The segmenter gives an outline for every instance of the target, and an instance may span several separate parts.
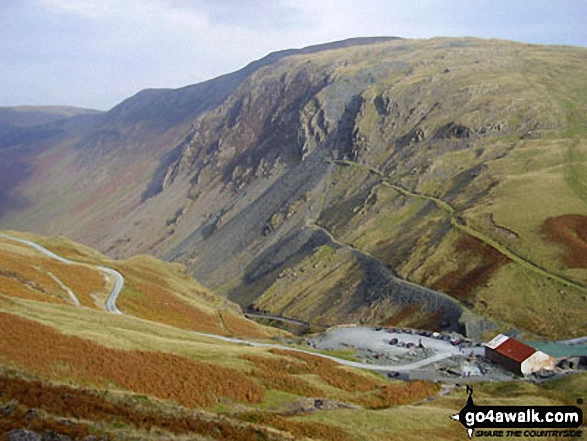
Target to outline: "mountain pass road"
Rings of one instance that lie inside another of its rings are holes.
[[[119,314],[123,313],[116,307],[116,301],[124,285],[124,278],[120,273],[112,269],[101,266],[95,266],[93,267],[105,274],[107,279],[114,281],[114,285],[107,298],[105,305],[108,312]],[[60,262],[69,265],[88,265],[72,261],[56,254],[36,243],[28,240],[0,233],[0,237],[6,238],[15,241],[25,244],[33,248],[47,256]]]

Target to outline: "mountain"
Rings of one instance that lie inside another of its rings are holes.
[[[0,125],[5,126],[21,127],[36,126],[57,121],[63,119],[81,115],[93,115],[101,113],[101,111],[74,107],[60,106],[17,106],[13,107],[0,107]]]
[[[540,336],[569,336],[586,333],[587,279],[587,188],[585,160],[587,153],[587,48],[543,46],[473,38],[417,40],[388,38],[355,40],[272,54],[232,74],[178,90],[145,90],[103,114],[77,116],[39,126],[38,137],[0,139],[0,164],[10,164],[10,176],[0,183],[0,223],[1,227],[64,235],[95,247],[114,258],[127,258],[141,252],[186,264],[190,274],[207,287],[244,307],[324,325],[358,322],[463,330],[481,335],[487,328],[518,329]]]

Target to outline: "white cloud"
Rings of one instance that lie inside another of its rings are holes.
[[[503,0],[444,0],[436,2],[421,0],[141,0],[0,0],[0,75],[5,86],[0,91],[0,105],[29,103],[62,104],[108,107],[145,87],[180,87],[235,70],[272,51],[299,47],[360,36],[384,35],[420,38],[443,35],[469,35],[555,43],[586,44],[586,29],[582,21],[587,4],[581,0],[552,3],[544,0],[514,2]]]

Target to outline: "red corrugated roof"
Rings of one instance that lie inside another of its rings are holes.
[[[520,363],[521,363],[534,353],[537,351],[530,346],[514,339],[513,338],[509,338],[501,344],[494,349],[497,352],[508,357],[509,358]]]

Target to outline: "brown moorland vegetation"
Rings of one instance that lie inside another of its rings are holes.
[[[415,305],[406,305],[398,311],[388,316],[381,324],[384,326],[403,326],[420,329],[436,330],[440,331],[442,327],[443,310],[439,309],[435,311],[427,311],[423,308]]]
[[[318,375],[326,382],[337,389],[341,389],[347,392],[363,392],[371,390],[377,387],[381,383],[372,378],[358,374],[343,368],[333,361],[323,358],[300,352],[295,352],[278,349],[274,349],[270,351],[277,355],[290,357],[300,361],[300,373],[310,373]]]
[[[44,286],[32,280],[25,277],[20,273],[1,269],[0,272],[0,293],[6,295],[32,300],[62,304],[64,300],[60,297],[48,293]]]
[[[548,218],[543,223],[541,229],[547,239],[562,246],[564,250],[562,260],[565,266],[569,268],[587,268],[587,216],[575,214]]]
[[[39,412],[38,408],[31,408],[16,404],[12,398],[8,404],[0,396],[0,439],[5,440],[9,432],[13,430],[26,430],[33,431],[37,433],[53,433],[70,437],[74,439],[81,439],[91,433],[90,425],[86,423],[80,423],[66,420]]]
[[[176,434],[203,434],[215,439],[240,441],[282,439],[281,435],[223,417],[175,408],[172,414],[156,407],[152,408],[142,405],[131,397],[126,399],[113,397],[108,392],[76,388],[64,385],[57,385],[36,380],[29,380],[0,373],[0,403],[5,404],[0,410],[0,434],[16,429],[26,428],[38,432],[50,431],[63,435],[80,438],[91,433],[96,434],[96,428],[89,425],[87,421],[110,424],[120,423],[133,426],[148,433],[156,429],[164,430]],[[87,423],[71,421],[71,419],[83,420]]]
[[[261,412],[245,412],[236,416],[243,421],[274,427],[276,429],[288,432],[294,435],[296,439],[305,438],[329,441],[343,441],[357,439],[349,433],[337,427],[318,422],[294,421],[281,415],[275,413]]]
[[[261,380],[262,384],[269,389],[274,389],[297,395],[306,396],[319,396],[324,395],[324,390],[310,384],[305,379],[295,376],[298,374],[308,373],[307,368],[301,364],[284,358],[280,358],[251,355],[241,357],[255,364],[251,375]]]
[[[125,265],[120,269],[125,278],[125,287],[117,302],[119,308],[126,313],[149,320],[166,324],[180,328],[220,334],[225,334],[216,315],[213,310],[207,311],[192,304],[170,291],[167,282],[159,275],[151,271],[144,271],[129,265]]]
[[[415,402],[436,394],[439,390],[439,386],[431,383],[422,381],[404,382],[397,382],[379,381],[353,372],[339,366],[335,362],[308,354],[297,352],[289,353],[284,350],[274,349],[274,353],[282,355],[290,355],[303,361],[316,373],[330,385],[348,392],[366,392],[368,393],[351,400],[356,403],[375,408],[387,407]]]
[[[262,380],[267,387],[305,396],[325,396],[331,398],[343,398],[348,401],[371,408],[378,408],[387,407],[415,402],[436,394],[439,389],[437,385],[420,381],[406,383],[402,382],[391,383],[366,375],[361,375],[341,367],[333,361],[308,354],[280,349],[271,349],[271,353],[283,358],[273,358],[258,356],[245,356],[244,358],[255,364],[254,375]],[[309,383],[303,378],[295,376],[309,374],[318,376],[329,385],[346,393],[334,395]]]
[[[200,362],[192,359],[171,354],[141,351],[127,351],[105,347],[88,340],[62,334],[45,325],[11,314],[0,312],[0,364],[19,367],[48,379],[60,379],[71,380],[81,384],[107,385],[174,401],[185,406],[208,407],[215,405],[221,397],[244,403],[258,403],[264,399],[264,388],[237,370]]]
[[[97,251],[89,250],[86,250],[84,246],[70,241],[66,237],[50,238],[46,238],[42,236],[33,236],[29,239],[37,243],[56,254],[60,256],[75,262],[94,264],[101,262],[98,256],[102,257]],[[93,251],[94,254],[90,254]]]
[[[396,313],[388,318],[383,324],[385,326],[397,326],[406,320],[410,319],[412,317],[418,312],[419,308],[415,305],[407,305],[402,308]]]
[[[455,253],[457,257],[457,262],[458,268],[446,274],[433,284],[432,288],[439,291],[446,293],[460,300],[469,300],[473,290],[490,280],[493,275],[503,266],[512,261],[510,259],[491,246],[472,236],[467,235],[461,237],[457,242],[455,246]]]
[[[230,334],[251,338],[268,339],[277,332],[245,318],[237,313],[238,307],[225,299],[213,294],[199,284],[186,273],[184,266],[163,262],[150,256],[136,256],[124,261],[108,262],[109,266],[121,272],[125,278],[125,286],[117,302],[120,309],[126,313],[134,316],[180,328],[225,335]]]
[[[422,381],[414,381],[410,382],[397,382],[380,386],[372,393],[364,396],[357,400],[357,404],[361,404],[369,408],[374,409],[387,408],[387,407],[403,405],[423,400],[428,397],[436,395],[440,388],[438,385],[428,382]]]
[[[44,301],[54,302],[59,299],[69,304],[69,298],[62,288],[48,273],[52,274],[73,291],[82,305],[95,308],[95,301],[92,296],[93,292],[105,290],[105,281],[103,276],[98,270],[82,265],[69,265],[41,255],[31,254],[31,248],[26,246],[6,241],[4,243],[0,242],[0,266],[2,270],[1,277],[18,281],[21,286],[11,285],[11,289],[6,288],[2,290],[4,294]],[[31,288],[35,291],[34,298],[30,297],[31,293]]]
[[[62,303],[65,299],[55,293],[60,289],[58,284],[45,272],[38,269],[42,259],[33,257],[26,257],[15,251],[19,248],[12,248],[12,243],[8,243],[0,241],[0,279],[2,282],[0,289],[3,294],[35,300],[46,301],[56,303]]]

